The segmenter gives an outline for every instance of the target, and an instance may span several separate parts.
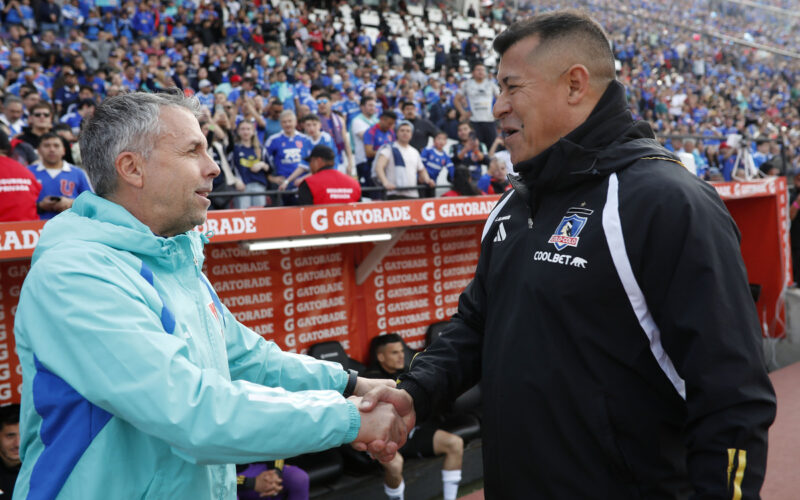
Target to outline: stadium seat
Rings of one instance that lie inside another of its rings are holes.
[[[360,373],[364,371],[365,366],[357,361],[348,357],[342,345],[337,341],[325,341],[309,346],[308,355],[321,360],[337,362],[342,365],[344,369],[353,369]]]

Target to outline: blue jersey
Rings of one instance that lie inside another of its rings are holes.
[[[364,145],[372,145],[373,151],[377,153],[377,151],[382,145],[393,142],[396,138],[394,130],[390,129],[384,132],[380,129],[379,124],[376,123],[365,132],[363,138]]]
[[[303,164],[303,153],[310,150],[309,146],[310,142],[306,135],[298,133],[290,138],[282,131],[269,137],[266,142],[265,148],[267,157],[275,175],[286,177],[292,174],[297,167]]]
[[[245,184],[258,183],[267,186],[267,178],[266,174],[262,169],[255,173],[250,168],[262,160],[256,156],[254,148],[240,144],[235,144],[229,161],[230,165],[237,169],[242,180]]]
[[[431,179],[436,180],[441,170],[445,168],[448,170],[448,176],[452,179],[454,167],[451,157],[445,152],[439,150],[432,146],[424,149],[421,153],[421,157],[424,165]]]
[[[40,164],[30,165],[28,168],[35,176],[42,187],[37,203],[49,196],[65,197],[74,199],[80,194],[85,191],[93,191],[84,171],[77,167],[66,162],[63,162],[61,172],[53,178],[45,167]],[[42,212],[39,219],[48,220],[58,214],[57,212]]]
[[[198,92],[194,95],[198,100],[202,106],[204,106],[210,110],[213,115],[215,103],[215,97],[213,92],[206,94],[202,92]]]
[[[339,166],[342,161],[342,157],[332,137],[329,133],[325,131],[321,131],[320,138],[315,142],[309,135],[308,140],[308,151],[303,151],[303,158],[307,157],[313,147],[319,144],[324,145],[332,149],[335,153],[335,165]]]
[[[73,111],[68,113],[61,117],[60,122],[65,123],[69,125],[73,132],[76,136],[80,131],[82,121],[82,117],[77,111]]]

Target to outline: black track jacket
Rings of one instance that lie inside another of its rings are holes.
[[[695,177],[654,140],[649,125],[634,122],[626,108],[624,86],[613,81],[586,122],[538,156],[515,166],[523,177],[511,180],[516,188],[503,196],[486,222],[476,275],[460,297],[458,311],[441,337],[414,361],[398,387],[410,391],[420,419],[480,380],[482,384],[485,490],[487,499],[756,499],[765,473],[768,428],[775,416],[775,397],[762,360],[759,323],[739,249],[739,232],[713,187]]]

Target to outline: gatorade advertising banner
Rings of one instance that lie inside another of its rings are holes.
[[[349,350],[352,332],[356,327],[353,301],[347,299],[354,295],[354,246],[323,247],[252,252],[242,248],[236,243],[207,246],[207,257],[204,270],[223,303],[239,321],[269,340],[273,340],[285,351],[306,353],[308,346],[322,341],[335,340],[340,342]]]
[[[0,405],[20,401],[22,375],[15,349],[13,330],[16,309],[21,287],[30,267],[30,261],[15,261],[11,262],[0,262],[0,311]]]
[[[459,295],[471,280],[477,265],[480,248],[481,224],[471,224],[458,227],[408,230],[365,282],[366,323],[370,338],[378,334],[399,333],[411,348],[420,349],[425,347],[425,336],[428,326],[436,322],[448,320],[457,310]]]

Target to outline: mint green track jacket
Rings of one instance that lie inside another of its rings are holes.
[[[88,192],[80,195],[71,209],[46,223],[21,292],[15,323],[15,339],[23,374],[20,454],[23,463],[14,493],[14,499],[235,499],[235,463],[277,459],[330,448],[355,440],[361,422],[357,408],[341,396],[348,377],[340,365],[282,351],[238,322],[220,301],[201,270],[205,236],[192,231],[169,238],[158,237],[122,207]]]

